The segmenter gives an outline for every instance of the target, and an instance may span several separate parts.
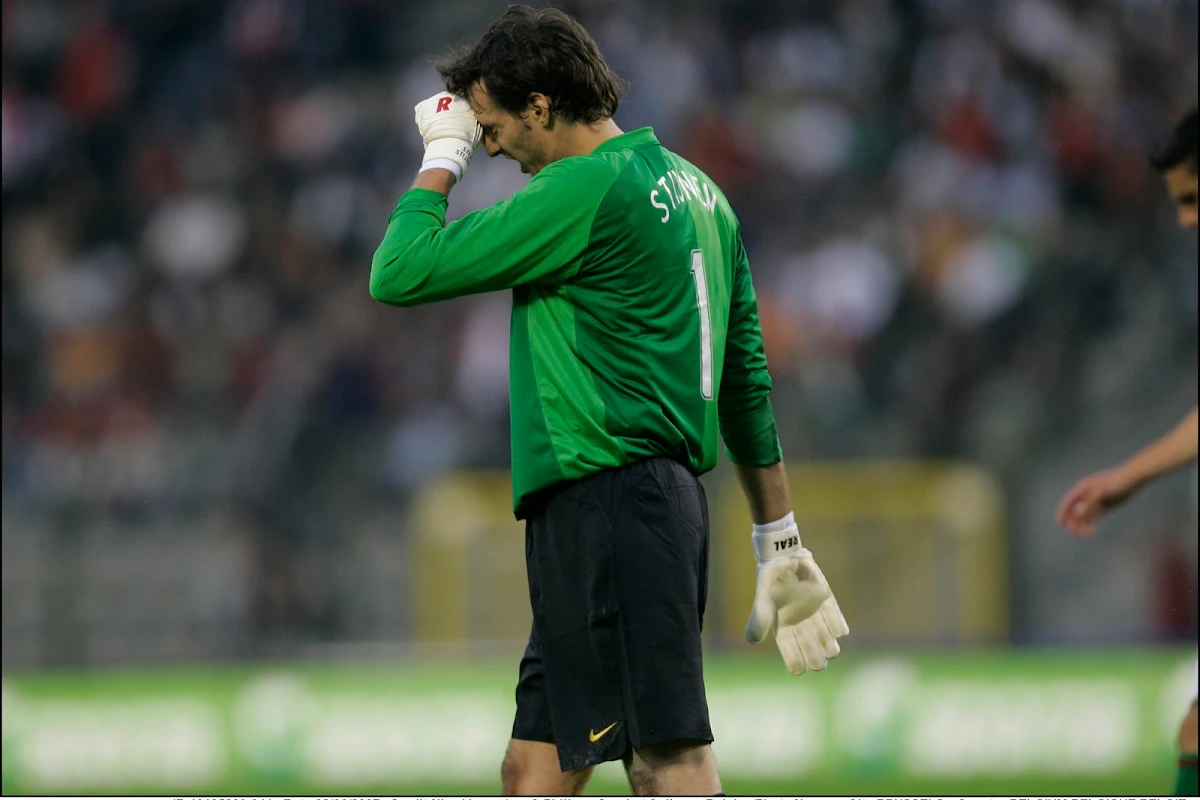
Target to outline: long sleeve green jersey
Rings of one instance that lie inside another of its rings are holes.
[[[698,475],[715,467],[721,436],[734,463],[767,467],[782,458],[769,396],[771,389],[753,285],[737,219],[719,188],[697,168],[662,146],[650,128],[643,128],[609,139],[589,155],[566,158],[546,166],[509,199],[446,224],[447,198],[432,190],[412,189],[400,197],[372,264],[370,291],[375,299],[401,307],[501,289],[513,289],[510,347],[510,392],[514,513],[522,519],[542,490],[604,470],[655,457],[674,458]]]

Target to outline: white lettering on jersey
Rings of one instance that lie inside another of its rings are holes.
[[[659,190],[653,190],[650,194],[650,199],[651,205],[662,210],[663,214],[661,222],[665,223],[669,220],[670,214],[670,208],[664,203],[659,202],[657,198],[659,194]]]
[[[657,183],[667,192],[667,194],[671,201],[672,209],[676,208],[678,204],[674,194],[668,185],[667,176],[663,176],[658,179]]]
[[[696,175],[669,170],[666,175],[660,176],[656,183],[670,200],[670,206],[660,200],[660,192],[657,188],[651,191],[649,197],[651,205],[662,212],[661,222],[665,224],[671,218],[671,211],[688,202],[696,201],[710,213],[714,213],[717,200],[717,193],[709,183]]]

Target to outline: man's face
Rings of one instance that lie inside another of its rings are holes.
[[[550,132],[530,112],[521,117],[495,105],[481,82],[471,86],[469,101],[483,130],[483,145],[489,157],[503,155],[518,162],[523,173],[535,174],[551,162]]]
[[[1166,171],[1164,176],[1169,191],[1177,207],[1179,223],[1185,229],[1196,229],[1198,222],[1197,197],[1197,174],[1195,165],[1185,163]]]

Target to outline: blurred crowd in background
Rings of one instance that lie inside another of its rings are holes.
[[[502,2],[361,0],[3,0],[3,469],[6,663],[253,652],[264,643],[404,634],[383,621],[405,574],[403,507],[423,481],[451,467],[507,467],[507,294],[489,295],[404,311],[373,303],[366,289],[372,253],[421,156],[411,108],[441,87],[432,63],[451,44],[478,34]],[[1189,0],[747,0],[583,1],[560,4],[578,15],[631,88],[616,118],[625,130],[646,126],[723,186],[742,221],[758,292],[784,450],[790,458],[959,458],[986,466],[1016,491],[1044,460],[1079,453],[1058,475],[1099,465],[1164,429],[1194,402],[1197,320],[1196,237],[1177,230],[1165,193],[1145,156],[1197,96],[1197,4]],[[1170,583],[1154,564],[1173,564],[1194,610],[1195,558],[1163,557],[1194,522],[1194,501],[1155,522],[1171,531],[1105,551],[1115,558],[1137,549],[1140,587]],[[509,196],[527,180],[508,162],[479,156],[450,202],[455,217]],[[1195,620],[1148,612],[1115,636],[1170,637]],[[113,618],[122,592],[136,592],[126,629],[87,644],[97,618]],[[1016,573],[1038,553],[1015,511],[1010,532]],[[189,624],[153,628],[148,616],[175,603]],[[1033,638],[1035,609],[1016,607],[1013,636]],[[109,583],[83,591],[103,568]]]

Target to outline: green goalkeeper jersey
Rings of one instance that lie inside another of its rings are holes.
[[[751,276],[736,217],[720,190],[696,167],[663,147],[648,127],[609,139],[589,155],[566,158],[546,166],[508,200],[446,224],[447,198],[436,192],[414,188],[400,197],[372,264],[370,290],[374,299],[404,307],[500,289],[513,289],[510,347],[510,393],[514,510],[518,518],[526,516],[537,493],[556,484],[649,458],[670,457],[700,474],[716,466],[720,435],[733,462],[757,466],[775,464],[782,456],[769,397],[771,388]]]

